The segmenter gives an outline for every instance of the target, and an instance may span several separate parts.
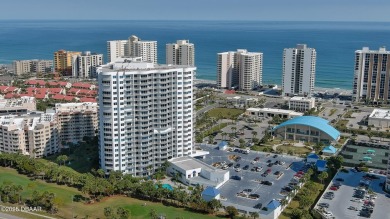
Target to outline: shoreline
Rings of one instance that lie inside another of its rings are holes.
[[[320,93],[332,93],[347,94],[351,95],[352,94],[352,90],[345,89],[341,88],[331,88],[315,87],[314,90],[315,92]],[[199,84],[203,83],[207,84],[211,84],[215,85],[216,83],[216,81],[215,80],[201,79],[194,79],[194,84]],[[282,85],[276,85],[279,87]]]

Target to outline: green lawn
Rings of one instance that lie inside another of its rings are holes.
[[[53,162],[56,162],[56,158],[60,155],[64,154],[68,156],[69,158],[69,162],[67,162],[67,166],[77,171],[78,172],[83,173],[90,172],[92,168],[97,169],[99,168],[98,161],[98,147],[97,145],[89,144],[82,142],[75,146],[72,146],[70,150],[67,150],[63,151],[63,153],[50,156],[45,158],[45,159],[49,160]]]
[[[293,151],[293,152],[295,155],[300,154],[306,154],[310,152],[311,152],[311,150],[307,148],[303,147],[288,146],[280,145],[282,146],[278,146],[277,148],[282,150],[284,154],[285,152],[286,154],[289,150]]]
[[[329,115],[330,116],[332,116],[336,111],[337,113],[337,109],[331,109]]]
[[[18,174],[15,170],[7,168],[0,167],[0,183],[6,181],[10,181],[17,185],[22,185],[24,189],[22,194],[23,198],[30,198],[33,190],[54,192],[60,201],[59,212],[55,215],[50,215],[60,218],[72,218],[72,210],[77,218],[82,218],[88,215],[91,218],[105,218],[103,212],[105,207],[111,207],[115,208],[119,207],[123,207],[130,210],[132,219],[138,219],[149,218],[149,213],[151,209],[155,209],[158,214],[162,214],[167,216],[167,218],[173,218],[180,216],[184,218],[202,219],[217,218],[214,216],[194,213],[182,208],[177,208],[164,205],[160,203],[156,203],[120,196],[105,198],[101,201],[93,204],[85,204],[81,202],[76,202],[72,203],[72,196],[77,195],[86,196],[79,191],[77,189],[44,182],[39,180],[33,181],[26,176]],[[26,214],[16,214],[28,218],[37,218]],[[146,202],[146,206],[142,206],[145,204]]]
[[[214,108],[207,112],[207,113],[210,117],[219,118],[220,116],[225,119],[235,119],[241,114],[245,112],[244,110],[240,109],[222,108]]]

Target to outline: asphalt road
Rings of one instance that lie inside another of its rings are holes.
[[[7,214],[3,213],[0,212],[0,219],[23,219],[23,218]]]
[[[218,106],[218,103],[214,103],[216,104],[208,105],[205,107],[197,111],[196,112],[196,116],[198,116],[203,113],[208,111]]]

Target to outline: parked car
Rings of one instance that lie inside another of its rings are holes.
[[[249,169],[249,165],[247,165],[243,167],[243,170],[248,170]]]
[[[262,203],[257,203],[259,204],[256,204],[253,208],[257,209],[261,209],[262,207]]]
[[[273,157],[273,158],[277,158],[278,156],[276,153]]]
[[[236,172],[240,172],[241,170],[241,168],[236,168],[235,170]]]
[[[337,191],[338,189],[338,187],[334,186],[330,187],[329,189],[333,191]]]
[[[233,167],[235,168],[239,168],[240,166],[240,164],[238,163]]]
[[[231,179],[236,180],[240,180],[243,178],[240,176],[231,176]]]
[[[262,181],[261,184],[268,185],[269,186],[273,185],[273,182],[267,181]]]
[[[333,216],[332,212],[326,211],[323,212],[324,216],[326,216],[328,218],[333,217]]]
[[[328,208],[329,207],[329,203],[319,203],[318,205],[319,207]]]

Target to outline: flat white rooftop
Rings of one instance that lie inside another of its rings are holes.
[[[225,170],[218,169],[199,160],[192,157],[180,157],[176,158],[172,158],[169,162],[186,171],[195,169],[199,168],[212,172],[222,172]]]
[[[305,97],[295,96],[291,98],[290,101],[315,101],[315,98],[313,97]]]
[[[288,114],[293,115],[303,115],[303,113],[296,112],[292,110],[287,110],[272,108],[248,108],[247,111],[259,112],[270,113]]]
[[[374,109],[372,113],[370,114],[369,118],[382,119],[390,120],[390,109]]]

